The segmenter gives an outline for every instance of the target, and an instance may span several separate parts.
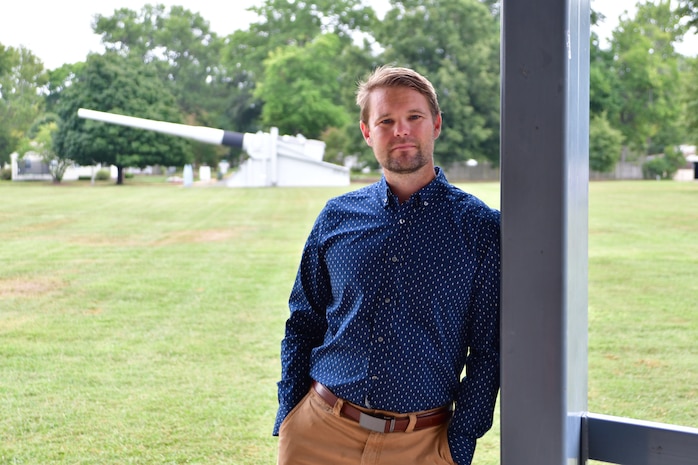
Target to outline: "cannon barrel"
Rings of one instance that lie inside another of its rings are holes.
[[[244,139],[246,134],[242,133],[200,126],[193,126],[175,123],[159,121],[81,108],[78,111],[78,117],[88,119],[135,128],[153,131],[175,136],[186,138],[209,144],[222,145],[237,148],[244,148]]]

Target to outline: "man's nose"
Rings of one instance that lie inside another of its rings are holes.
[[[408,135],[409,133],[409,125],[404,121],[397,121],[394,128],[394,132],[395,136],[399,137],[403,137]]]

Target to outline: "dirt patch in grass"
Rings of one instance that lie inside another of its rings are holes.
[[[24,279],[20,278],[0,279],[0,299],[7,298],[31,298],[53,292],[64,285],[61,281],[51,278],[33,278]]]
[[[168,232],[154,238],[142,237],[137,237],[133,235],[124,236],[104,235],[98,235],[82,236],[72,241],[88,246],[119,246],[135,247],[142,246],[156,246],[154,247],[192,243],[201,243],[220,242],[240,237],[242,231],[250,228],[232,228],[228,229],[190,230],[183,230]]]
[[[185,243],[203,243],[224,241],[239,236],[239,229],[213,229],[209,230],[176,231],[156,242],[155,245],[165,245]]]
[[[638,365],[646,367],[651,369],[656,368],[660,368],[664,366],[664,363],[658,360],[650,359],[641,359],[635,363],[639,364]]]

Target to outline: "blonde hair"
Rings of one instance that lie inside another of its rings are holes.
[[[412,69],[401,67],[381,66],[372,72],[365,81],[358,83],[356,102],[360,109],[360,118],[362,122],[367,123],[370,111],[368,103],[371,92],[377,88],[392,87],[406,87],[415,90],[425,96],[430,107],[431,112],[434,117],[440,114],[440,110],[436,92],[430,81]]]

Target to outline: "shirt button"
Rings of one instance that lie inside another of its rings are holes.
[[[405,224],[405,219],[400,219],[399,222],[399,224]]]
[[[391,302],[391,298],[390,297],[386,297],[384,300],[384,304],[385,303],[387,304]]]
[[[395,263],[396,262],[398,262],[398,257],[394,256],[391,259],[391,261]]]
[[[378,380],[378,376],[375,376],[375,375],[370,378],[375,381],[376,380]]]
[[[424,201],[423,204],[424,206],[428,206],[430,204],[426,201]]]

